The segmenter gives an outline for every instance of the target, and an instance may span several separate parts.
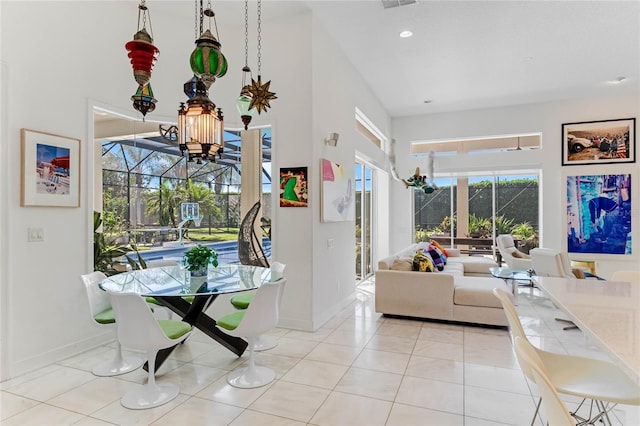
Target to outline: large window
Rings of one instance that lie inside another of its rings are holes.
[[[519,174],[515,172],[486,176],[465,176],[435,179],[437,190],[430,194],[414,191],[414,213],[415,241],[426,241],[432,236],[441,236],[483,238],[493,238],[500,234],[508,233],[520,240],[525,252],[538,245],[539,213],[539,195],[538,188],[539,176],[536,172]]]
[[[99,138],[102,146],[103,218],[105,231],[113,236],[120,234],[123,241],[135,241],[140,244],[157,243],[158,233],[149,229],[175,229],[180,222],[180,202],[199,202],[202,220],[198,227],[193,223],[188,225],[202,240],[217,232],[236,232],[240,222],[240,197],[242,169],[240,162],[241,131],[225,130],[224,154],[214,162],[188,162],[186,158],[181,156],[176,144],[162,139],[157,131],[143,134]],[[268,223],[270,217],[271,175],[271,128],[265,128],[260,131],[262,146],[263,216]],[[170,239],[174,236],[171,232],[163,232],[161,239]]]

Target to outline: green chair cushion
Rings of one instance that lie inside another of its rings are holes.
[[[250,293],[247,292],[234,296],[230,299],[231,304],[237,309],[247,309],[251,302],[253,298],[255,293]]]
[[[167,336],[172,339],[176,339],[182,336],[192,330],[192,326],[184,321],[174,320],[158,320],[159,325]]]
[[[238,311],[224,316],[216,320],[218,326],[228,330],[233,330],[237,328],[244,316],[247,310],[241,310],[243,311]]]
[[[160,306],[164,306],[163,304],[156,299],[152,297],[148,296],[150,297],[146,297],[146,302],[150,304],[154,304]]]
[[[101,324],[110,324],[115,323],[115,317],[112,308],[109,308],[99,313],[94,316],[95,321]]]

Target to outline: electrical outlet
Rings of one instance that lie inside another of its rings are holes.
[[[28,228],[28,242],[44,242],[44,229],[42,228]]]

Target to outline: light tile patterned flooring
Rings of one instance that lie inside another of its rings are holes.
[[[225,380],[225,374],[246,362],[246,356],[238,358],[198,331],[183,345],[178,348],[157,374],[158,380],[180,384],[181,394],[170,403],[150,410],[127,410],[120,405],[119,399],[126,391],[146,381],[146,373],[140,370],[112,378],[97,378],[90,373],[93,365],[112,356],[113,344],[101,347],[0,384],[1,393],[0,420],[2,425],[290,425],[400,426],[419,425],[528,425],[537,400],[535,387],[531,387],[518,367],[507,330],[381,317],[373,309],[373,285],[366,283],[359,287],[355,301],[314,333],[277,329],[270,333],[279,339],[278,347],[257,354],[257,363],[272,366],[277,372],[277,380],[268,386],[249,390],[230,387]],[[554,317],[561,315],[537,289],[520,286],[518,310],[527,333],[534,345],[548,350],[607,359],[579,330],[564,331]],[[613,413],[614,424],[625,424],[626,407],[617,407]],[[566,398],[570,407],[576,407],[578,399]]]

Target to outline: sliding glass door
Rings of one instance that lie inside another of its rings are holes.
[[[361,282],[373,274],[372,261],[372,223],[373,225],[372,199],[373,193],[372,188],[373,172],[372,168],[363,163],[356,162],[355,167],[356,220],[355,226],[356,242],[355,252],[356,260],[356,284]]]
[[[430,194],[416,193],[414,197],[414,215],[415,241],[427,241],[433,236],[447,236],[460,238],[493,238],[498,235],[508,233],[518,239],[522,250],[527,252],[532,248],[538,246],[539,212],[539,174],[533,171],[520,173],[514,172],[502,174],[465,176],[435,179],[439,189]]]

